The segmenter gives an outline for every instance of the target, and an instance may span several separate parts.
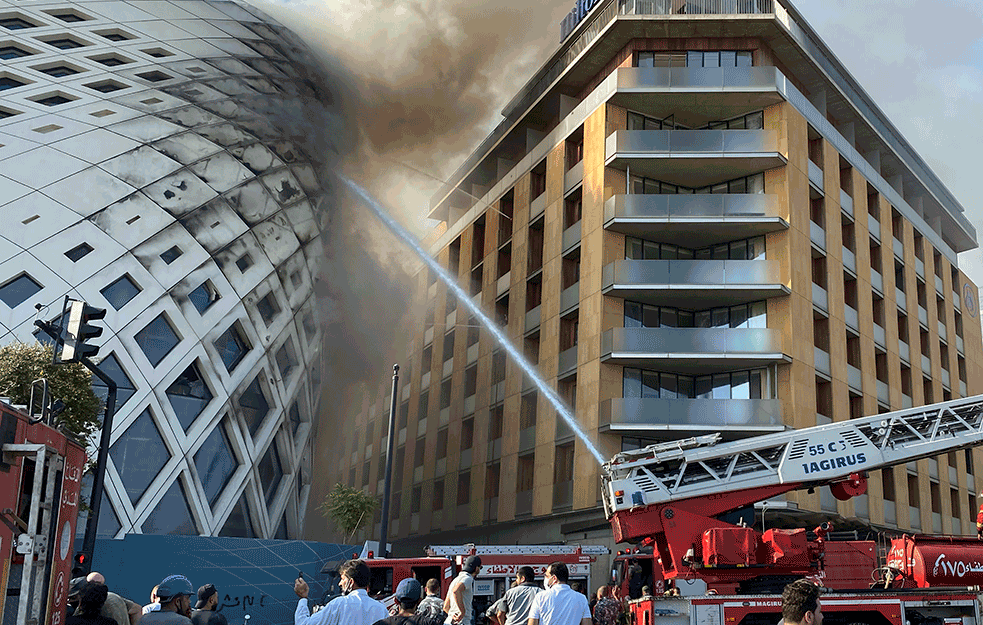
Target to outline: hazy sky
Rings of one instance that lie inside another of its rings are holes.
[[[370,152],[381,157],[363,173],[377,178],[375,188],[422,232],[427,202],[439,183],[416,172],[446,179],[499,120],[502,107],[557,46],[559,21],[574,3],[570,0],[530,3],[526,0],[368,0],[252,0],[260,4],[272,2],[304,17],[293,25],[315,32],[314,38],[343,61],[354,75],[370,114],[360,121]],[[983,211],[975,185],[980,179],[980,150],[983,144],[983,8],[978,0],[933,0],[929,3],[905,0],[791,0],[816,31],[964,206],[968,218],[983,235]],[[961,255],[960,265],[977,284],[983,284],[983,256],[978,249]],[[411,164],[415,172],[394,163]]]

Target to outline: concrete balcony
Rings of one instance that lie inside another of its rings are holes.
[[[524,327],[524,332],[531,332],[540,327],[541,319],[541,306],[537,306],[525,314]]]
[[[471,395],[464,398],[464,414],[467,415],[471,414],[475,411],[476,403],[476,395]]]
[[[814,347],[814,366],[816,371],[828,377],[831,376],[831,370],[830,357],[829,353],[823,350],[818,347]]]
[[[445,378],[452,374],[454,369],[454,360],[452,356],[451,358],[446,361],[442,362],[442,368],[441,379]]]
[[[899,356],[904,363],[910,365],[910,348],[908,343],[899,340],[898,346]]]
[[[953,304],[956,310],[961,310],[961,298],[959,293],[954,290],[953,293]]]
[[[881,326],[876,323],[873,324],[873,329],[875,344],[882,349],[886,349],[886,333],[885,328]]]
[[[937,320],[937,327],[939,338],[943,341],[947,342],[948,340],[947,331],[946,326],[942,320]]]
[[[904,261],[904,247],[902,242],[896,238],[892,238],[892,246],[893,252],[896,258],[902,262]]]
[[[824,191],[824,173],[820,166],[809,159],[808,164],[808,176],[810,184],[818,191],[822,194]]]
[[[916,275],[924,281],[925,279],[925,266],[924,261],[916,257],[915,260],[915,265]]]
[[[810,221],[810,241],[821,250],[826,250],[826,234],[824,229],[814,222]]]
[[[853,199],[845,190],[841,189],[840,192],[840,200],[841,210],[852,219],[854,218],[854,208]]]
[[[653,178],[666,182],[693,188],[711,185],[783,166],[788,161],[779,151],[779,135],[776,130],[617,130],[606,138],[606,166],[626,171],[629,167],[632,174]]]
[[[917,312],[919,324],[927,330],[928,328],[928,317],[927,310],[919,304]]]
[[[563,290],[560,297],[560,315],[562,316],[567,314],[577,307],[580,304],[579,281],[571,286]]]
[[[427,371],[421,375],[421,388],[429,388],[431,379],[431,371]]]
[[[717,120],[733,117],[735,95],[747,110],[761,110],[782,101],[780,93],[784,88],[786,78],[774,67],[755,67],[703,68],[684,67],[676,68],[620,68],[615,71],[616,90],[609,100],[612,104],[656,118],[664,118],[675,113],[681,123],[695,127]]]
[[[951,388],[950,379],[950,372],[946,369],[942,368],[941,371],[941,381],[944,387]]]
[[[859,334],[859,312],[855,309],[848,305],[844,304],[844,318],[847,326]]]
[[[848,364],[847,366],[848,380],[848,385],[853,389],[859,392],[863,392],[862,381],[862,374],[859,369]]]
[[[605,229],[659,243],[672,243],[691,248],[697,248],[733,240],[735,232],[740,232],[742,237],[762,236],[769,233],[787,229],[790,225],[780,216],[777,196],[759,194],[707,195],[617,195],[609,198],[605,205]]]
[[[434,337],[434,329],[431,325],[431,327],[425,330],[424,339],[424,345],[432,344]]]
[[[880,223],[878,219],[872,215],[868,213],[867,218],[868,228],[870,235],[876,242],[880,243],[881,239],[880,228],[881,228]]]
[[[965,353],[964,345],[964,341],[962,337],[957,335],[956,338],[956,347],[957,351],[960,355],[964,355]]]
[[[944,295],[944,282],[941,276],[935,275],[934,278],[935,289],[939,295]]]
[[[781,283],[781,265],[776,261],[623,260],[610,263],[602,269],[602,294],[655,305],[671,305],[684,308],[721,306],[752,302],[789,294],[790,290]]]
[[[564,254],[581,242],[581,231],[582,221],[578,221],[578,222],[564,230],[562,234],[562,250]]]
[[[584,162],[581,160],[564,173],[564,193],[568,192],[573,189],[578,185],[582,183],[584,174]]]
[[[904,409],[913,408],[913,401],[911,397],[902,393],[902,408]]]
[[[751,433],[782,431],[784,427],[780,399],[685,399],[618,398],[602,401],[599,407],[599,430],[647,436],[665,435],[668,439],[720,431],[725,438],[742,436]]]
[[[466,355],[467,360],[467,364],[473,364],[477,360],[479,353],[479,344],[475,343],[467,348]]]
[[[817,284],[812,283],[812,300],[814,305],[824,312],[828,313],[828,291]]]
[[[844,267],[853,275],[856,276],[857,268],[857,261],[854,252],[845,247],[841,247]]]
[[[445,317],[445,329],[450,329],[456,326],[457,320],[457,308],[449,312]]]
[[[533,200],[530,205],[530,221],[533,221],[545,212],[547,194],[544,192]]]
[[[878,401],[886,405],[890,405],[890,397],[889,388],[887,384],[877,379],[876,385],[877,389],[877,395]]]
[[[883,278],[882,274],[871,268],[871,285],[874,290],[883,297],[884,292],[883,287]]]
[[[903,291],[897,290],[895,291],[896,297],[897,305],[899,309],[903,312],[907,313],[907,304],[906,295]]]
[[[557,377],[562,378],[576,373],[578,362],[578,350],[576,345],[559,353],[558,358]]]
[[[930,357],[922,354],[920,358],[920,362],[923,374],[931,375],[932,370]]]
[[[960,396],[965,397],[967,396],[967,383],[964,381],[960,380],[959,385]]]
[[[783,353],[780,331],[768,329],[663,328],[613,328],[603,333],[601,339],[601,362],[681,373],[710,373],[754,368],[766,365],[790,362],[790,358]]]
[[[496,298],[499,297],[509,290],[511,277],[511,272],[507,272],[499,278],[497,279],[496,286]]]

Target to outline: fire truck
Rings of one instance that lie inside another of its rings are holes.
[[[811,576],[832,591],[821,598],[825,622],[829,625],[981,625],[978,590],[983,583],[983,541],[957,537],[895,536],[881,566],[859,562],[832,564],[848,550],[876,553],[871,541],[829,541],[831,525],[825,522],[810,534],[804,529],[756,529],[726,516],[792,491],[828,486],[835,497],[843,501],[866,493],[867,473],[983,443],[983,395],[819,426],[722,443],[718,434],[659,444],[615,455],[602,469],[602,497],[616,542],[640,543],[640,549],[651,548],[653,572],[671,586],[682,580],[701,580],[708,585],[708,595],[684,598],[648,596],[629,601],[630,612],[638,625],[670,624],[773,625],[781,618],[780,591],[789,581]],[[849,580],[841,579],[843,570],[854,571]],[[859,573],[866,573],[872,580],[863,584]]]
[[[73,544],[78,513],[80,487],[86,458],[84,449],[59,431],[0,401],[0,564],[0,610],[5,625],[63,625],[65,618],[65,608],[71,572]]]
[[[598,545],[436,545],[427,547],[425,558],[377,558],[372,551],[363,550],[362,557],[371,570],[372,576],[368,593],[390,605],[394,599],[394,590],[402,579],[414,577],[423,584],[433,577],[441,581],[441,596],[446,597],[451,582],[463,566],[465,560],[472,555],[479,555],[482,561],[482,568],[474,582],[474,613],[479,614],[504,594],[522,566],[532,566],[537,580],[542,580],[547,566],[552,562],[559,561],[566,563],[569,569],[571,582],[580,581],[589,590],[591,567],[598,555],[609,554],[609,548]],[[320,571],[331,576],[341,562],[328,562]],[[332,597],[325,596],[320,602],[324,603]]]

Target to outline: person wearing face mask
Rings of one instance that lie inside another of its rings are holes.
[[[362,560],[350,560],[339,567],[341,589],[345,595],[333,600],[322,609],[314,614],[310,613],[307,600],[309,589],[308,585],[301,577],[295,581],[294,590],[299,599],[294,618],[295,625],[370,625],[387,617],[388,613],[384,605],[368,596],[366,590],[371,580],[371,573],[368,566]]]
[[[592,625],[592,619],[587,599],[583,594],[572,590],[568,584],[569,572],[566,564],[561,562],[554,562],[548,566],[544,579],[547,590],[536,595],[533,600],[529,615],[528,625],[588,625]]]

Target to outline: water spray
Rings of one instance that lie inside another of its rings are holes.
[[[370,209],[390,230],[413,250],[421,259],[447,286],[455,295],[458,302],[466,307],[493,336],[498,343],[530,378],[539,392],[543,394],[559,415],[581,441],[600,465],[605,464],[605,459],[577,422],[571,411],[567,408],[559,395],[542,378],[536,369],[511,342],[501,328],[488,317],[441,264],[423,248],[415,238],[385,210],[383,206],[358,184],[344,176],[339,176],[343,183],[353,190]]]

